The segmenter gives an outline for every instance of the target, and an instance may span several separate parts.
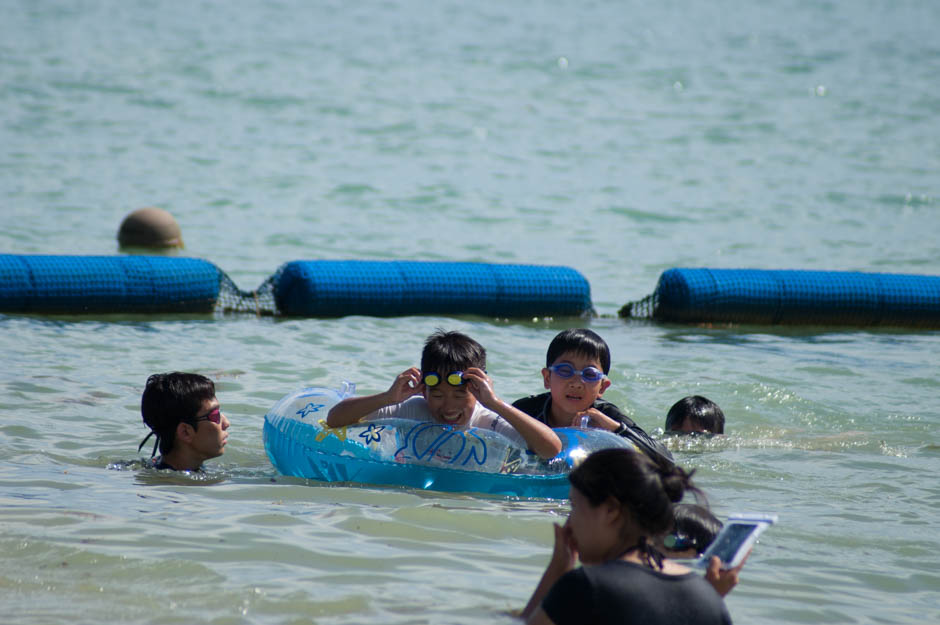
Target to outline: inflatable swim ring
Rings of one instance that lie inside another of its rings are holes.
[[[610,447],[634,447],[628,440],[605,431],[595,429],[563,428],[556,430],[563,443],[562,451],[553,459],[543,460],[494,431],[475,428],[459,430],[445,424],[399,419],[382,419],[332,429],[325,424],[330,407],[354,393],[355,385],[348,383],[341,390],[313,387],[299,390],[282,398],[265,415],[263,434],[265,449],[274,466],[281,474],[324,481],[397,486],[431,490],[556,499],[566,499],[568,495],[567,473],[592,451]]]

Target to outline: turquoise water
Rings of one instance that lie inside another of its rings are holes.
[[[401,369],[416,363],[424,337],[438,327],[468,332],[487,347],[496,390],[509,399],[540,390],[539,371],[549,340],[563,327],[588,324],[612,345],[610,397],[650,432],[661,426],[669,405],[688,393],[705,394],[728,415],[728,437],[710,441],[669,441],[681,463],[694,469],[716,512],[775,512],[781,521],[763,536],[728,604],[736,623],[922,623],[939,621],[940,420],[939,333],[825,328],[687,327],[616,320],[617,308],[651,292],[662,269],[678,266],[832,269],[940,274],[940,124],[940,4],[924,1],[640,3],[390,2],[354,4],[291,2],[5,2],[0,23],[0,252],[113,254],[120,220],[134,208],[153,204],[170,210],[182,225],[187,255],[209,259],[246,289],[255,288],[283,262],[307,258],[411,259],[566,264],[587,276],[599,317],[591,320],[451,318],[260,319],[250,316],[0,317],[0,599],[5,623],[512,623],[508,612],[525,604],[551,551],[551,524],[565,514],[564,504],[321,485],[276,475],[262,449],[262,415],[278,398],[299,387],[355,381],[361,393],[383,390]],[[148,374],[176,368],[212,375],[233,428],[227,452],[198,477],[155,475],[132,464],[142,437],[138,397]]]

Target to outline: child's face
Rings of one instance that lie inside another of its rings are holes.
[[[669,431],[674,432],[687,434],[700,433],[708,433],[708,430],[707,430],[697,423],[690,417],[686,416],[683,422],[676,428]]]
[[[452,386],[445,380],[447,373],[440,375],[441,382],[434,386],[425,388],[424,396],[433,419],[437,422],[454,426],[459,429],[465,429],[472,416],[476,403],[476,397],[470,392],[466,383],[459,386]]]
[[[573,416],[590,408],[596,399],[601,396],[610,384],[610,380],[605,377],[595,382],[585,382],[579,374],[575,374],[567,379],[547,368],[542,368],[545,389],[551,390],[553,411],[557,411],[561,414]],[[602,371],[601,365],[597,358],[588,357],[583,354],[572,352],[564,352],[551,365],[568,364],[576,371],[580,371],[587,367],[593,367]]]

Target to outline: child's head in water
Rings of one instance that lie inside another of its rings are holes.
[[[432,416],[435,421],[463,428],[471,418],[477,402],[476,398],[469,390],[462,374],[469,369],[476,368],[485,374],[486,362],[486,350],[476,341],[463,333],[438,331],[427,338],[422,352],[421,363],[421,379],[424,385],[424,397]]]
[[[664,536],[658,538],[657,545],[667,557],[676,558],[695,558],[702,554],[722,528],[722,522],[706,508],[696,504],[674,504],[673,509],[675,523],[672,531]]]
[[[724,434],[725,417],[719,406],[710,400],[702,396],[695,395],[685,397],[674,404],[668,412],[664,428],[666,432],[679,433],[701,433]]]
[[[590,408],[610,385],[610,380],[606,377],[610,369],[610,353],[608,345],[599,335],[588,329],[579,328],[565,330],[558,334],[549,345],[546,357],[546,366],[542,371],[544,385],[551,393],[553,415],[566,425],[570,423],[572,417]]]

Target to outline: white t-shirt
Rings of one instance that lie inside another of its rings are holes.
[[[522,436],[511,424],[498,414],[484,407],[480,402],[476,402],[473,412],[467,426],[481,429],[494,431],[506,437],[525,450],[528,446]],[[372,420],[384,418],[397,418],[428,422],[434,422],[426,401],[422,396],[413,396],[400,403],[383,407],[366,416],[364,420]]]

